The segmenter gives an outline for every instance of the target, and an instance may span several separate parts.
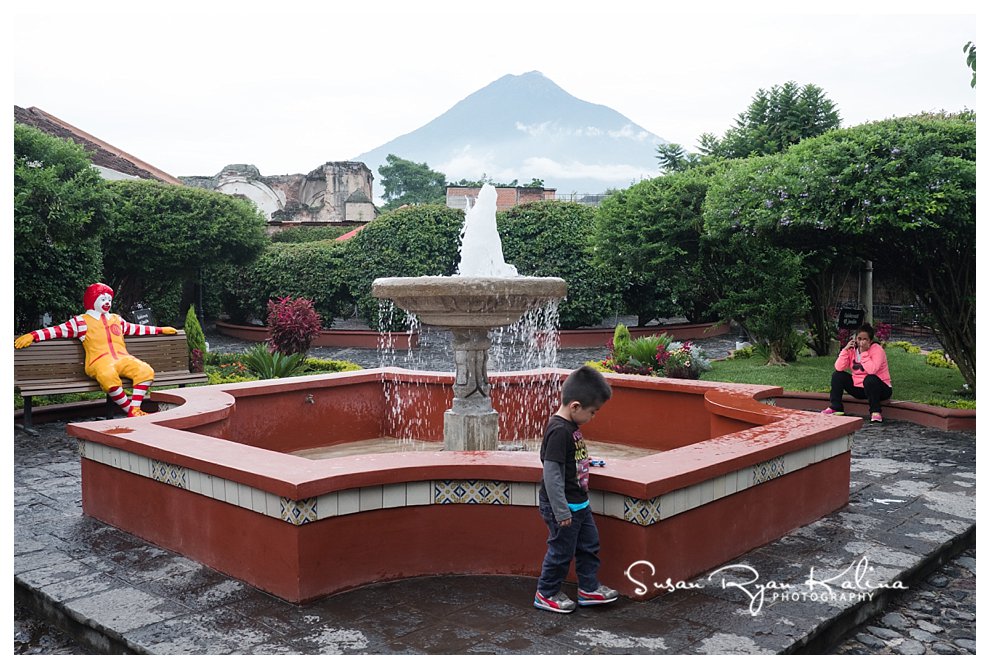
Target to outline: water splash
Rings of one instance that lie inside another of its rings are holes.
[[[415,439],[415,435],[421,434],[427,423],[428,415],[428,408],[424,403],[415,401],[419,393],[415,391],[416,387],[424,388],[425,384],[420,380],[404,384],[414,386],[414,392],[402,392],[399,386],[387,379],[383,373],[381,378],[385,397],[385,433],[398,439],[400,450],[421,450],[421,444]],[[419,337],[422,329],[415,315],[407,312],[405,316],[406,332],[392,332],[385,325],[393,323],[397,307],[389,300],[379,300],[379,330],[378,349],[379,367],[399,367],[407,369],[419,369],[421,366],[412,343],[413,337]],[[401,337],[408,337],[405,354],[400,357],[397,352],[396,340]]]
[[[533,370],[537,372],[511,384],[496,378],[492,383],[500,392],[513,393],[518,399],[519,406],[532,409],[512,419],[510,432],[500,434],[500,442],[507,447],[522,446],[526,451],[538,448],[546,420],[556,410],[560,391],[560,380],[558,374],[549,371],[557,366],[559,346],[559,301],[554,300],[526,312],[520,320],[514,324],[493,331],[489,369],[498,372],[526,371]]]
[[[502,248],[501,240],[496,226],[497,190],[490,184],[484,184],[480,191],[475,205],[466,210],[465,220],[460,234],[460,254],[461,258],[457,273],[461,276],[482,277],[513,277],[519,274],[513,265],[505,263]]]
[[[519,322],[491,331],[492,344],[488,364],[488,372],[536,372],[510,382],[499,378],[491,379],[494,391],[513,395],[513,404],[526,409],[511,419],[509,432],[500,434],[500,448],[511,450],[537,450],[547,418],[556,410],[559,399],[561,381],[558,375],[550,371],[558,366],[559,340],[559,301],[554,300],[525,312]],[[448,331],[424,331],[413,313],[408,315],[409,332],[398,333],[380,329],[382,325],[390,322],[397,309],[390,300],[381,300],[379,306],[379,363],[381,367],[397,367],[413,370],[437,369],[442,366],[424,352],[431,348],[442,348],[448,355],[451,348]],[[422,393],[430,385],[420,380],[406,382],[399,388],[382,375],[385,392],[385,432],[398,440],[400,450],[422,450],[422,443],[416,436],[424,433],[430,417],[437,409],[420,400]],[[421,349],[410,347],[401,354],[396,347],[396,340],[418,335]]]

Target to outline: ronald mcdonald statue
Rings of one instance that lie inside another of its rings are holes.
[[[141,404],[154,379],[154,371],[150,365],[128,354],[124,341],[124,335],[173,335],[177,333],[175,328],[138,325],[125,321],[118,315],[109,313],[114,291],[106,284],[96,283],[89,286],[84,293],[84,307],[86,311],[59,325],[40,329],[20,336],[15,341],[15,348],[24,348],[37,341],[59,338],[75,338],[81,340],[85,353],[85,372],[99,383],[104,392],[130,417],[146,415],[141,409]],[[129,399],[122,387],[121,376],[131,379],[133,383],[132,395]]]

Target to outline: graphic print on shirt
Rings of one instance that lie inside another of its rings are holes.
[[[590,458],[588,454],[588,450],[580,430],[576,430],[573,434],[575,445],[575,451],[576,471],[579,485],[586,493],[589,489],[590,467]]]

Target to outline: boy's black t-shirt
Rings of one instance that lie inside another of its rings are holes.
[[[564,463],[565,499],[570,504],[582,504],[588,500],[589,457],[587,449],[578,425],[555,414],[548,422],[542,441],[540,453],[541,463],[547,461]],[[540,485],[540,500],[549,501],[544,483]]]

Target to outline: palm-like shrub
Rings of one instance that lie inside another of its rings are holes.
[[[270,350],[265,344],[257,344],[246,351],[243,358],[243,363],[251,373],[260,379],[269,379],[290,377],[301,373],[305,368],[305,353],[299,353],[287,355],[276,350]]]

